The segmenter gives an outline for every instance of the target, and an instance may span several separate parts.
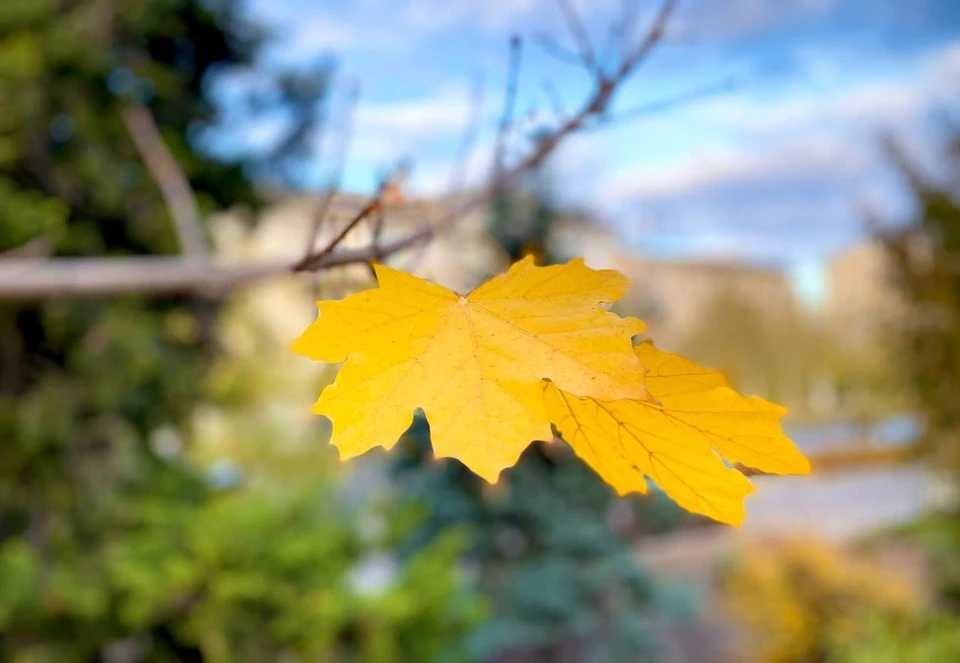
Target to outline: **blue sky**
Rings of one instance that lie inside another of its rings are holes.
[[[904,204],[876,152],[876,135],[887,129],[909,138],[921,155],[929,149],[933,112],[960,97],[960,2],[933,0],[681,0],[668,40],[622,90],[614,108],[624,110],[732,79],[732,88],[663,112],[613,124],[575,137],[552,160],[558,192],[570,201],[596,208],[638,251],[666,255],[704,255],[809,264],[855,241],[863,232],[858,210],[865,202],[897,215]],[[406,155],[414,161],[413,188],[426,194],[445,190],[478,84],[482,90],[481,129],[467,178],[476,183],[486,171],[503,94],[509,34],[526,37],[518,114],[548,123],[554,115],[542,82],[548,79],[571,110],[591,91],[585,71],[548,55],[529,38],[543,32],[570,46],[555,0],[248,0],[250,14],[272,27],[278,39],[265,58],[266,66],[308,63],[329,53],[338,58],[342,80],[358,80],[362,86],[344,188],[368,192],[383,169]],[[597,45],[605,44],[609,22],[620,12],[621,0],[591,0],[578,3]],[[655,0],[638,0],[640,24],[657,9]],[[330,168],[320,145],[315,172],[321,177]],[[270,135],[269,125],[252,129],[250,139]]]

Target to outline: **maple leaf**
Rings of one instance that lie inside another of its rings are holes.
[[[645,328],[641,320],[619,317],[601,307],[620,298],[628,285],[625,278],[612,270],[589,270],[580,259],[558,266],[536,267],[530,257],[513,265],[507,274],[491,279],[466,296],[381,265],[375,267],[379,288],[360,292],[337,302],[319,302],[319,316],[292,346],[293,351],[326,362],[344,362],[333,384],[325,388],[313,410],[332,419],[332,441],[344,459],[356,456],[376,446],[391,448],[410,424],[416,408],[422,409],[429,423],[435,456],[454,456],[481,477],[494,482],[503,469],[513,465],[532,440],[552,438],[543,396],[542,379],[547,379],[571,393],[605,400],[650,398],[645,389],[641,362],[632,350],[631,338]]]
[[[725,465],[721,458],[775,474],[802,474],[810,472],[809,463],[784,434],[779,423],[786,409],[758,398],[747,398],[734,391],[720,372],[706,369],[678,356],[658,350],[649,340],[635,347],[636,354],[648,371],[644,382],[654,400],[609,400],[575,396],[547,381],[544,385],[544,396],[549,417],[573,451],[621,494],[646,491],[648,476],[683,508],[731,524],[739,525],[744,520],[744,499],[754,488],[742,473]]]

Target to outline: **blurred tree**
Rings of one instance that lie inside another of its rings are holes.
[[[631,543],[642,530],[664,530],[687,518],[675,505],[657,491],[644,501],[621,499],[564,445],[554,442],[533,443],[514,467],[505,471],[496,485],[488,485],[455,461],[431,461],[427,419],[418,416],[398,449],[394,468],[399,494],[421,497],[428,516],[411,540],[411,550],[416,550],[450,528],[466,526],[476,542],[468,557],[478,576],[479,587],[492,604],[492,618],[476,628],[469,643],[477,661],[551,661],[588,662],[646,660],[658,646],[653,625],[674,608],[679,616],[689,609],[686,595],[670,592],[643,568]],[[501,192],[492,207],[491,230],[512,262],[531,254],[540,263],[555,262],[547,241],[559,211],[550,191],[547,173],[541,165],[518,190]]]
[[[732,291],[716,291],[701,312],[696,328],[679,342],[677,351],[706,365],[722,370],[737,388],[751,395],[761,395],[789,407],[792,422],[839,419],[866,427],[901,411],[903,399],[899,376],[891,369],[886,348],[877,343],[863,343],[856,348],[842,347],[823,325],[822,321],[793,308],[776,315],[765,315],[755,303]]]
[[[906,223],[885,227],[874,221],[890,266],[892,283],[900,297],[901,308],[891,337],[897,342],[897,366],[904,376],[921,423],[920,450],[936,473],[945,475],[954,509],[944,518],[931,521],[926,542],[931,551],[935,580],[941,598],[955,613],[960,607],[960,532],[956,500],[960,490],[960,364],[960,130],[952,124],[939,177],[934,178],[923,172],[908,158],[905,149],[891,139],[886,145],[890,160],[905,182],[912,197],[913,211]]]
[[[890,263],[892,283],[900,295],[904,309],[897,319],[900,348],[900,368],[907,378],[924,427],[922,447],[937,468],[949,470],[960,484],[960,378],[960,169],[960,131],[948,142],[948,153],[942,180],[935,180],[913,165],[902,148],[892,140],[886,143],[891,161],[906,182],[913,201],[913,211],[906,223],[879,232]]]
[[[935,613],[906,626],[880,614],[867,620],[868,636],[850,639],[838,638],[838,642],[832,647],[830,661],[837,663],[901,663],[911,661],[946,661],[960,659],[960,620],[954,616]]]
[[[301,660],[353,661],[454,660],[462,625],[471,622],[475,602],[462,596],[452,566],[458,545],[447,536],[374,592],[350,582],[359,556],[371,548],[356,525],[357,510],[340,509],[337,496],[320,480],[293,488],[280,478],[246,484],[235,466],[213,464],[207,476],[191,460],[193,413],[205,396],[219,310],[213,303],[178,299],[54,301],[38,306],[0,305],[0,634],[0,660],[17,662],[252,661]],[[250,177],[262,162],[239,153],[228,163],[195,148],[223,118],[208,92],[219,74],[249,70],[263,35],[240,17],[240,2],[227,0],[1,0],[0,5],[0,252],[66,255],[159,254],[177,252],[175,230],[155,182],[145,169],[122,118],[131,105],[148,108],[196,195],[202,217],[232,205],[256,203]],[[320,68],[314,81],[305,73],[277,80],[275,103],[291,103],[289,131],[266,156],[289,187],[297,170],[276,165],[299,160],[298,142],[309,135],[310,108],[324,99],[328,69]],[[250,395],[233,392],[224,415],[237,418],[257,412]],[[245,429],[263,433],[258,444],[269,445],[281,432],[246,423]]]

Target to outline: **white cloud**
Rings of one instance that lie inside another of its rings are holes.
[[[470,102],[467,94],[443,91],[434,96],[392,103],[362,104],[357,108],[351,157],[363,160],[393,160],[409,153],[415,157],[423,150],[439,144],[449,144],[452,138],[463,130],[470,117]]]
[[[794,0],[788,3],[781,0],[727,0],[720,2],[713,0],[700,0],[680,12],[674,26],[675,30],[682,34],[701,36],[722,37],[737,36],[769,28],[802,18],[817,17],[829,12],[839,0]]]
[[[719,187],[732,183],[748,183],[777,178],[789,174],[796,177],[815,176],[822,174],[825,168],[834,171],[839,167],[851,171],[863,165],[862,155],[849,153],[840,145],[828,140],[803,140],[788,144],[784,144],[762,151],[733,150],[701,155],[694,159],[622,173],[608,180],[602,191],[603,198],[615,200],[650,197],[659,199],[670,198],[695,190]]]
[[[296,22],[289,28],[292,32],[290,39],[285,42],[280,50],[287,52],[287,57],[293,60],[303,59],[332,52],[381,51],[393,49],[403,46],[407,41],[403,31],[380,25],[375,22],[368,23],[348,17],[337,17],[325,14],[317,14]]]
[[[725,133],[736,138],[690,154],[659,160],[639,168],[623,168],[612,176],[600,190],[600,199],[623,220],[627,209],[665,216],[688,232],[709,232],[715,242],[718,227],[736,243],[762,241],[750,235],[766,232],[782,243],[787,235],[814,244],[820,236],[847,237],[859,229],[858,203],[871,188],[889,189],[890,184],[878,178],[883,164],[878,160],[876,146],[880,130],[891,130],[914,137],[923,131],[925,115],[942,97],[943,72],[960,66],[960,48],[953,46],[928,55],[918,74],[891,80],[856,83],[840,91],[806,91],[772,101],[739,96],[701,104],[692,112],[677,115],[694,126],[700,118],[711,132]],[[690,237],[687,241],[692,248],[703,243]],[[810,236],[806,239],[797,231],[805,229]]]
[[[456,30],[466,36],[495,37],[500,41],[509,33],[559,29],[558,36],[567,38],[555,0],[407,0],[401,3],[394,0],[354,0],[339,7],[326,5],[310,8],[299,7],[295,0],[259,0],[252,6],[252,13],[280,29],[285,40],[278,52],[281,58],[294,60],[332,51],[342,54],[373,51],[382,52],[413,51],[438,34]],[[591,23],[612,16],[611,9],[619,10],[619,0],[580,0],[575,3],[586,22]]]
[[[474,0],[410,0],[405,3],[402,18],[404,27],[415,32],[431,32],[459,25],[470,25],[493,31],[500,31],[513,26],[521,19],[528,17],[536,10],[547,3],[542,0],[485,0],[481,2]]]
[[[954,86],[948,85],[960,79],[960,43],[955,43],[943,49],[933,60],[930,70],[929,77],[932,83],[941,83],[941,89],[944,94],[948,94],[955,98],[957,92]]]
[[[357,122],[358,130],[365,130],[378,134],[400,135],[418,138],[425,136],[445,137],[455,130],[461,129],[469,118],[470,102],[466,95],[442,92],[436,96],[394,103],[361,105],[357,114]]]
[[[349,156],[350,167],[356,173],[390,165],[405,157],[411,158],[413,167],[410,189],[419,194],[444,194],[451,183],[453,166],[465,131],[476,113],[471,95],[464,85],[451,85],[439,89],[432,95],[391,103],[361,103],[357,110],[354,126],[354,135]],[[487,111],[493,112],[495,102],[486,102],[481,110],[484,114],[463,181],[464,185],[478,184],[486,176],[493,143],[494,118]]]

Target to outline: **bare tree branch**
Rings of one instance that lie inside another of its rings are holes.
[[[291,268],[293,272],[308,271],[316,271],[336,249],[351,231],[364,220],[382,211],[384,200],[392,185],[403,181],[407,175],[408,164],[402,162],[392,174],[382,181],[377,192],[331,240],[325,247],[318,252],[309,254]],[[369,260],[376,260],[376,253],[371,249]]]
[[[379,209],[381,205],[382,189],[366,203],[355,215],[328,243],[323,249],[315,253],[311,252],[291,267],[292,271],[315,271],[318,267],[337,247],[356,226]]]
[[[665,0],[646,36],[626,53],[611,75],[597,72],[592,92],[579,109],[538,141],[528,153],[511,165],[498,168],[489,186],[450,204],[435,222],[429,223],[403,237],[381,246],[372,245],[363,249],[347,249],[339,245],[353,227],[379,210],[385,190],[379,191],[326,247],[293,263],[276,263],[239,267],[214,266],[170,257],[63,259],[43,261],[17,259],[0,261],[0,300],[76,297],[124,294],[173,294],[222,295],[225,291],[282,273],[318,271],[338,266],[380,260],[427,241],[476,208],[488,203],[497,192],[516,185],[524,173],[537,166],[567,137],[585,128],[591,119],[602,118],[607,111],[620,84],[641,64],[660,41],[676,4],[675,0]],[[512,118],[513,101],[508,99],[506,117]],[[511,66],[512,77],[519,65]],[[520,49],[512,45],[512,52]],[[516,96],[508,90],[508,97]]]
[[[187,257],[205,259],[209,256],[199,213],[192,190],[184,173],[165,145],[151,113],[143,105],[131,105],[124,110],[123,118],[128,131],[147,168],[158,186],[172,219],[181,249]]]
[[[352,137],[353,121],[359,94],[359,84],[353,83],[348,86],[346,104],[342,128],[336,134],[340,139],[334,150],[334,168],[326,191],[313,217],[309,232],[304,255],[309,256],[313,251],[320,228],[334,199],[338,193]]]
[[[37,237],[18,246],[0,253],[0,261],[11,259],[34,258],[49,257],[52,252],[52,248],[48,240],[44,237]]]
[[[665,0],[650,30],[640,44],[626,56],[612,78],[601,77],[592,94],[577,113],[569,118],[551,133],[536,143],[535,147],[522,159],[512,166],[501,171],[489,188],[470,196],[441,216],[436,226],[441,228],[491,199],[490,192],[515,185],[523,174],[540,163],[568,136],[582,129],[588,118],[602,115],[608,108],[619,84],[639,66],[663,37],[666,25],[675,7],[675,0]],[[434,227],[426,226],[393,243],[394,250],[398,251],[430,239],[435,233]]]
[[[602,71],[592,43],[581,16],[574,6],[571,0],[556,0],[565,21],[572,35],[578,46],[580,57],[587,69],[598,74]]]
[[[625,54],[633,40],[636,30],[637,17],[636,16],[638,3],[634,0],[622,0],[622,8],[621,19],[619,23],[620,29],[615,31],[616,36],[618,37],[616,46]]]
[[[559,45],[555,40],[553,36],[545,34],[538,34],[534,36],[534,41],[548,54],[559,61],[582,68],[584,65],[583,59],[577,54]]]
[[[666,28],[676,8],[676,0],[665,0],[644,38],[636,48],[625,56],[618,71],[613,77],[615,81],[620,82],[630,74],[649,54],[653,49],[663,39]]]
[[[136,294],[143,295],[192,295],[200,297],[219,297],[240,287],[248,286],[282,274],[290,274],[293,270],[289,261],[268,262],[251,265],[219,265],[188,260],[175,256],[142,256],[127,258],[107,258],[13,259],[0,261],[0,301],[27,301],[82,298]],[[341,249],[313,262],[310,271],[320,271],[344,265],[367,263],[375,259],[374,252],[368,247],[360,249]],[[411,244],[405,239],[382,245],[380,252],[384,255],[391,255]]]
[[[557,118],[561,122],[567,118],[567,112],[561,94],[551,80],[545,79],[541,85],[548,99]]]
[[[449,186],[450,195],[454,195],[462,188],[479,133],[483,115],[483,79],[478,76],[474,81],[471,89],[469,105],[469,113],[457,152],[453,162]]]
[[[689,90],[646,103],[618,112],[614,115],[606,117],[603,121],[594,125],[589,129],[599,129],[617,123],[662,113],[669,110],[731,91],[741,82],[738,78],[732,77],[718,82]]]
[[[503,109],[499,121],[493,161],[494,182],[503,167],[507,138],[514,121],[515,108],[519,81],[519,74],[522,62],[522,42],[518,36],[514,35],[510,41],[510,45],[508,65],[508,70]]]
[[[581,129],[589,118],[601,115],[608,109],[618,85],[638,67],[663,37],[666,26],[676,5],[675,0],[665,0],[651,28],[639,45],[628,53],[612,78],[601,77],[592,94],[577,113],[569,118],[550,134],[545,137],[521,160],[512,166],[501,171],[489,188],[469,197],[442,216],[437,225],[441,227],[465,214],[490,199],[490,191],[515,185],[523,174],[543,161],[546,156],[553,152],[562,140]],[[396,242],[394,246],[399,250],[429,239],[434,235],[434,228],[427,226]]]

